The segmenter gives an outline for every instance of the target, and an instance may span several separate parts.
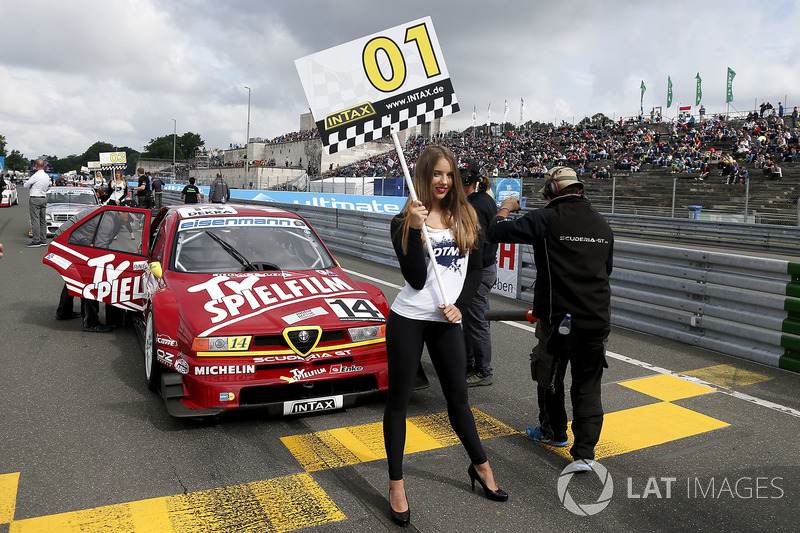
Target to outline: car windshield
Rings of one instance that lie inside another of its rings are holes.
[[[47,194],[47,203],[67,203],[74,204],[93,205],[98,203],[95,195],[92,191],[86,192],[59,192],[49,191]]]
[[[182,220],[179,224],[172,267],[176,272],[210,273],[253,271],[326,269],[334,266],[333,260],[314,234],[301,220],[275,217],[217,217]]]

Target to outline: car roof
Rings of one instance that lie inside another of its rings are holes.
[[[178,214],[179,219],[233,216],[275,216],[296,219],[302,218],[295,213],[277,207],[235,204],[219,204],[205,203],[203,204],[193,204],[170,206],[170,209]],[[185,209],[201,210],[206,208],[209,213],[198,215],[187,215]],[[213,212],[222,208],[233,208],[236,213],[226,212]]]

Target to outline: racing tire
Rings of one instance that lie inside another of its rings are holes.
[[[144,356],[144,372],[148,387],[152,391],[157,392],[160,390],[162,369],[161,363],[157,360],[157,356],[155,340],[154,319],[152,308],[146,313],[145,326],[145,334],[143,354]]]

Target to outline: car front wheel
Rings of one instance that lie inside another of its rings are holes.
[[[158,362],[155,341],[156,335],[154,329],[154,317],[151,309],[147,314],[145,330],[144,354],[144,363],[145,377],[149,388],[153,391],[158,391],[160,387],[160,378],[162,371],[161,364]]]

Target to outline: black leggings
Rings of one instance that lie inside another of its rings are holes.
[[[469,407],[466,382],[466,352],[463,332],[460,325],[443,322],[412,320],[391,312],[388,319],[386,338],[388,357],[389,386],[383,424],[385,445],[388,461],[390,480],[399,480],[403,479],[402,466],[406,433],[406,419],[407,407],[415,384],[415,380],[425,342],[440,382],[447,403],[448,415],[452,427],[464,446],[473,464],[483,464],[487,459],[479,438],[472,413]]]

